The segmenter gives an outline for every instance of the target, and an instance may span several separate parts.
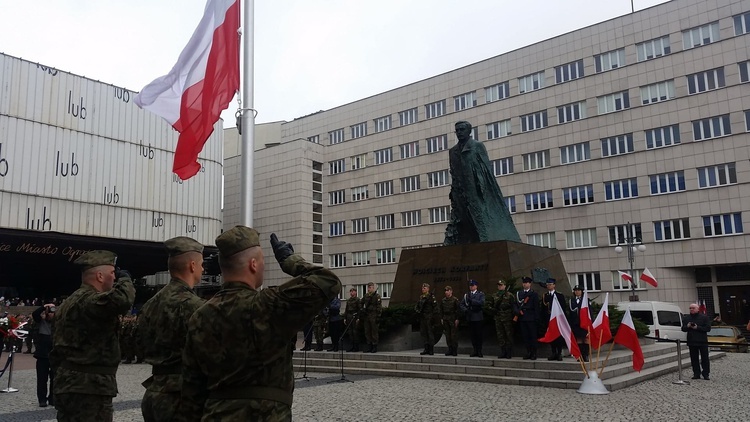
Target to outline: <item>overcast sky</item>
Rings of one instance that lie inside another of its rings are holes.
[[[289,120],[317,111],[328,109],[423,79],[539,41],[631,12],[629,0],[255,0],[255,107],[259,113],[256,123]],[[152,80],[170,70],[195,28],[203,12],[205,0],[0,0],[0,52],[136,91]],[[635,9],[640,10],[666,1],[662,0],[634,0]],[[234,126],[233,114],[237,107],[234,101],[224,114],[225,126]]]

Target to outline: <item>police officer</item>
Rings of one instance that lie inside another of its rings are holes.
[[[470,280],[469,287],[469,292],[465,294],[463,299],[460,303],[460,307],[466,318],[469,324],[471,340],[473,348],[473,352],[469,357],[483,357],[482,349],[483,343],[483,335],[482,331],[483,319],[483,309],[485,302],[485,295],[482,291],[478,290],[478,282],[474,280]]]
[[[424,345],[424,349],[419,355],[434,355],[434,333],[432,328],[433,320],[438,311],[437,306],[437,302],[430,290],[430,284],[424,283],[421,288],[421,295],[415,307],[416,314],[418,315],[420,322],[420,334]]]
[[[306,262],[287,242],[279,241],[275,234],[271,234],[270,241],[275,256],[282,270],[294,278],[281,285],[262,289],[265,261],[257,230],[243,226],[236,226],[215,238],[219,252],[219,261],[224,281],[221,290],[194,313],[188,322],[188,330],[183,356],[183,379],[179,420],[192,421],[208,420],[245,421],[259,420],[290,421],[294,383],[292,356],[289,339],[339,294],[342,287],[338,277],[326,268]]]
[[[376,291],[375,283],[370,281],[367,285],[367,292],[361,301],[362,314],[360,318],[363,322],[366,341],[368,345],[364,353],[376,353],[379,336],[378,332],[379,328],[378,320],[382,312],[381,296]]]
[[[557,297],[557,300],[564,313],[566,308],[562,306],[565,302],[566,304],[564,295],[555,290],[556,284],[556,279],[550,278],[546,281],[547,293],[542,298],[542,309],[546,317],[544,321],[548,321],[551,317],[554,297]],[[565,346],[565,340],[561,337],[559,337],[550,343],[551,349],[551,354],[548,358],[548,360],[553,360],[562,361],[562,350]]]
[[[459,321],[459,299],[453,296],[453,290],[451,286],[445,286],[445,296],[440,303],[440,311],[443,328],[443,331],[446,337],[446,342],[448,349],[444,356],[457,356],[458,340],[457,332]]]
[[[523,359],[525,360],[529,359],[533,360],[537,360],[537,326],[539,319],[539,298],[537,294],[531,287],[532,279],[525,276],[522,280],[522,289],[516,292],[515,312],[521,333],[526,349],[526,353]]]
[[[497,290],[495,294],[491,296],[491,300],[490,307],[494,315],[494,319],[499,349],[499,353],[498,358],[505,358],[509,359],[512,357],[513,339],[513,308],[515,300],[512,294],[507,291],[505,282],[502,280],[497,281]]]
[[[358,314],[361,308],[360,298],[358,297],[356,288],[351,288],[349,291],[350,296],[346,302],[346,307],[344,316],[346,325],[348,330],[348,334],[352,344],[346,352],[355,352],[359,351],[358,343],[360,331],[358,321]]]

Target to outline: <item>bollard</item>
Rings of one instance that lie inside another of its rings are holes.
[[[0,390],[0,392],[5,393],[11,393],[18,392],[19,390],[11,387],[13,371],[13,357],[15,349],[15,346],[12,346],[9,353],[8,358],[10,366],[9,365],[8,371],[9,369],[8,378],[8,386],[6,389]]]
[[[681,344],[681,340],[678,339],[677,342],[678,364],[678,379],[677,381],[673,381],[673,384],[685,385],[689,385],[689,381],[684,381],[682,378],[682,365]]]

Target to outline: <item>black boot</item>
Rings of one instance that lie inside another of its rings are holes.
[[[302,347],[301,351],[310,351],[312,348],[310,344],[305,344],[303,348]]]
[[[537,352],[536,348],[532,348],[531,351],[530,359],[533,360],[537,360]]]
[[[371,353],[377,353],[377,344],[373,344],[371,349],[370,352]]]
[[[352,345],[349,349],[345,350],[348,352],[354,352],[355,350],[355,346],[357,345],[353,344]]]
[[[458,354],[457,349],[457,345],[452,348],[452,356],[457,356]]]
[[[506,346],[505,350],[505,354],[504,358],[507,359],[511,359],[512,357],[512,347],[508,346]]]
[[[370,353],[372,348],[372,345],[369,343],[368,343],[366,348],[362,351],[365,353]]]
[[[321,343],[317,343],[317,345],[315,349],[313,350],[318,351],[323,351],[323,344]]]
[[[434,355],[434,347],[433,345],[429,345],[428,348],[428,355]]]
[[[526,353],[523,358],[523,360],[527,360],[531,359],[532,354],[531,353],[531,348],[527,347],[526,349]]]
[[[420,355],[427,355],[429,352],[429,345],[427,344],[424,345],[424,349],[421,353],[420,351]]]
[[[451,356],[453,353],[453,348],[450,346],[448,346],[448,348],[445,354],[443,355],[447,356]]]

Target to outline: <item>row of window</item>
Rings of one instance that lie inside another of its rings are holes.
[[[429,219],[429,224],[442,223],[447,223],[450,219],[450,206],[441,206],[428,209]],[[374,231],[390,230],[396,228],[396,214],[392,213],[388,214],[380,215],[374,217]],[[422,219],[421,210],[411,210],[400,213],[400,227],[410,227],[422,225]],[[350,220],[351,226],[351,234],[356,234],[365,233],[370,231],[370,217],[363,217]],[[329,237],[342,236],[347,234],[347,226],[346,221],[329,222]]]
[[[427,173],[427,188],[433,188],[450,185],[450,175],[448,169]],[[400,178],[400,192],[403,193],[411,192],[420,190],[422,187],[420,175],[416,175]],[[382,197],[394,195],[394,180],[389,180],[375,183],[375,197]],[[364,200],[369,198],[369,194],[368,185],[364,185],[350,188],[350,200],[353,202]],[[329,205],[339,205],[347,202],[346,188],[329,192]]]
[[[340,268],[350,266],[366,266],[374,264],[378,265],[385,264],[392,264],[397,262],[395,248],[387,248],[385,249],[377,249],[375,252],[375,260],[371,262],[371,251],[360,251],[349,253],[338,253],[329,255],[329,264],[330,268]],[[350,257],[350,261],[346,260]]]
[[[683,50],[690,49],[720,41],[718,21],[682,31]],[[713,69],[687,76],[690,95],[725,86],[723,69]],[[667,35],[635,44],[638,62],[668,55],[672,52],[670,37]],[[674,81],[666,81],[641,87],[641,104],[648,104],[674,97]],[[594,62],[596,74],[625,66],[625,47],[595,55]],[[597,97],[598,111],[600,115],[630,107],[627,91]],[[575,61],[554,67],[555,83],[559,84],[584,77],[584,67],[583,58]],[[545,71],[543,70],[518,78],[518,94],[522,94],[544,88],[546,82]],[[558,107],[558,124],[585,118],[585,108],[582,102]],[[521,117],[521,132],[539,129],[547,126],[547,113],[543,111]],[[509,80],[485,88],[485,102],[490,103],[510,97]],[[476,90],[453,97],[454,112],[477,106]],[[439,117],[447,113],[447,100],[443,99],[424,105],[424,113],[426,120]],[[750,20],[750,12],[733,16],[734,27],[736,36],[748,33],[747,27]],[[398,113],[400,127],[418,122],[418,106]],[[392,115],[386,115],[373,120],[375,133],[392,129]],[[350,140],[368,135],[368,121],[349,126]],[[328,132],[330,145],[345,141],[345,127]],[[748,62],[740,63],[741,80],[747,83]],[[310,142],[320,143],[319,134],[307,138]]]
[[[571,286],[578,285],[582,286],[586,291],[593,292],[603,291],[602,286],[601,274],[598,272],[591,272],[587,273],[571,273],[568,277]],[[610,272],[612,287],[611,291],[626,291],[632,289],[630,282],[625,280],[620,276],[619,271],[630,273],[630,270],[615,270]],[[634,270],[632,276],[637,290],[645,289],[645,282],[640,281],[641,270]]]

